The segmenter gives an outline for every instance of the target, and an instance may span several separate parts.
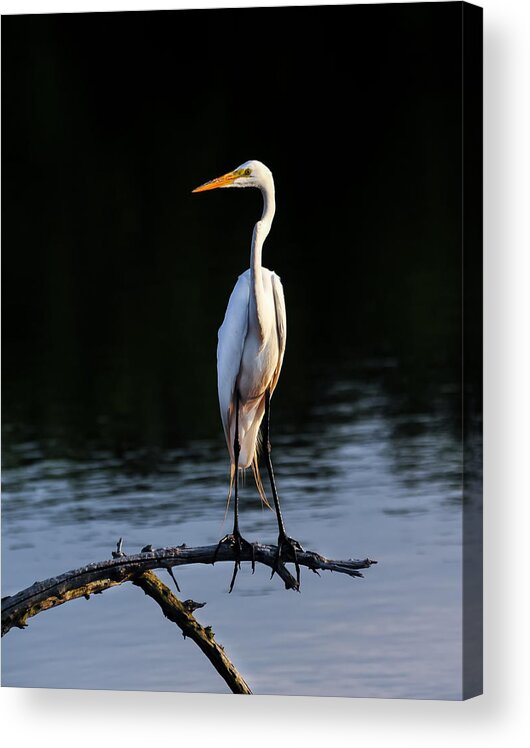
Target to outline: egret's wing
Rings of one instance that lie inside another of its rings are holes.
[[[286,329],[286,309],[282,283],[279,277],[273,272],[271,272],[271,278],[276,316],[276,323],[278,338],[279,353],[278,358],[278,363],[273,376],[271,384],[271,393],[274,391],[279,377],[283,361],[285,351],[287,330]]]
[[[248,317],[250,286],[250,269],[238,277],[238,279],[230,297],[224,320],[218,332],[217,365],[218,377],[218,391],[221,416],[228,447],[232,463],[234,460],[232,440],[230,434],[230,422],[234,406],[234,391],[240,368],[243,349],[248,328]]]

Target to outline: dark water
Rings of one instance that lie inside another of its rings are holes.
[[[310,408],[303,427],[280,418],[281,429],[275,440],[274,453],[288,531],[307,547],[334,558],[371,556],[379,561],[361,580],[303,572],[302,594],[288,592],[262,568],[253,577],[245,564],[232,595],[227,594],[230,566],[179,568],[178,577],[183,596],[208,602],[197,618],[210,625],[256,693],[439,698],[461,697],[461,458],[443,413],[402,413],[377,384],[367,385],[365,379],[340,379],[327,387],[319,403]],[[130,553],[149,543],[159,546],[179,544],[197,545],[215,542],[230,524],[222,526],[226,489],[227,460],[221,434],[217,439],[191,442],[181,449],[127,452],[119,457],[102,449],[82,458],[52,457],[55,445],[26,440],[9,445],[5,458],[3,513],[3,595],[12,593],[34,581],[109,555],[119,536]],[[90,599],[74,601],[32,620],[27,631],[11,631],[3,646],[3,685],[225,692],[225,687],[195,646],[162,617],[155,605],[134,587],[127,585]],[[274,514],[262,510],[249,477],[243,493],[242,528],[247,538],[273,542],[276,535]],[[396,362],[379,362],[390,369]]]

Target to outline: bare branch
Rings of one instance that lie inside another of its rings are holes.
[[[92,594],[99,594],[110,587],[135,580],[146,571],[162,568],[169,569],[182,565],[197,564],[212,564],[216,562],[234,562],[237,558],[235,549],[230,544],[214,545],[191,548],[183,546],[156,549],[133,555],[124,555],[121,546],[113,553],[114,559],[94,563],[49,579],[35,583],[30,587],[12,596],[2,599],[2,636],[14,626],[25,628],[27,619],[45,610],[83,596],[87,598]],[[360,560],[330,560],[313,551],[298,551],[297,555],[298,563],[317,573],[321,570],[333,571],[355,577],[362,577],[361,569],[369,568],[375,562],[368,559]],[[265,565],[276,572],[283,581],[287,589],[297,589],[296,581],[282,561],[276,564],[277,546],[254,543],[254,553],[245,547],[240,556],[241,561],[254,561]]]
[[[193,617],[193,610],[204,606],[192,600],[180,601],[171,591],[153,572],[147,571],[133,579],[133,584],[143,589],[145,593],[157,602],[166,617],[175,623],[182,631],[184,638],[188,637],[196,643],[231,689],[233,693],[244,694],[252,694],[251,689],[224,652],[224,648],[216,642],[211,626],[204,627]]]

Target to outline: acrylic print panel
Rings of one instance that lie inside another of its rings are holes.
[[[7,686],[224,692],[249,689],[256,694],[461,699],[481,692],[481,10],[463,3],[437,3],[3,17],[3,372],[3,626],[3,684]],[[268,472],[265,433],[259,468],[270,511],[262,505],[250,467],[237,481],[241,541],[218,542],[234,528],[235,484],[225,519],[237,412],[241,465],[254,457],[253,437],[271,389],[270,432],[275,479],[286,535],[299,543],[300,592],[290,543],[281,534]],[[216,336],[237,278],[252,265],[240,282],[221,340],[221,412],[217,401]],[[287,341],[279,379],[285,332],[278,279],[263,268],[275,270],[285,293]],[[255,188],[191,190],[224,174],[223,185]],[[88,573],[30,586],[94,562]],[[241,563],[232,592],[228,592],[238,554]]]

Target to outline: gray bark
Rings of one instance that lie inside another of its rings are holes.
[[[52,578],[38,582],[12,596],[2,599],[2,636],[14,626],[24,629],[27,619],[42,611],[64,603],[71,599],[99,593],[108,588],[134,579],[146,571],[163,568],[170,570],[181,565],[196,564],[212,564],[216,562],[236,562],[236,553],[233,547],[226,543],[219,546],[214,545],[189,548],[185,545],[151,550],[133,555],[122,554],[120,541],[114,558],[105,561],[95,562]],[[323,569],[362,578],[361,569],[369,568],[374,562],[369,559],[359,560],[330,560],[312,551],[305,551],[297,553],[298,563],[317,573]],[[241,554],[240,560],[263,564],[274,569],[277,546],[254,543],[253,547],[254,559],[250,550],[245,547]],[[277,565],[276,572],[288,589],[297,589],[296,581],[281,560]]]

